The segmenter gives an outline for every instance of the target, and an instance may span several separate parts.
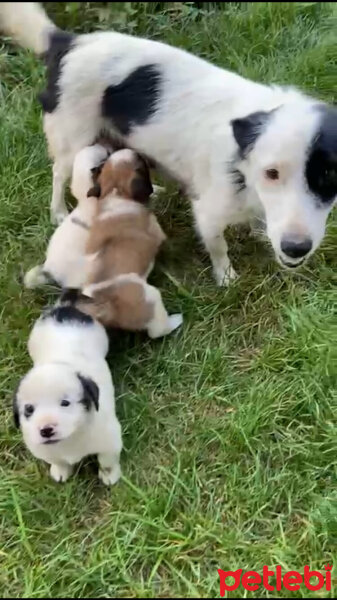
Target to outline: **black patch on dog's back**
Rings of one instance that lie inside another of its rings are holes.
[[[53,112],[56,108],[58,104],[60,90],[59,89],[59,79],[61,71],[61,61],[69,51],[76,38],[76,35],[57,29],[51,32],[49,36],[49,47],[43,56],[44,61],[47,67],[47,88],[39,95],[39,99],[45,112]]]
[[[73,306],[58,306],[48,311],[43,315],[43,319],[52,318],[58,323],[63,323],[76,322],[85,325],[90,325],[94,322],[91,316],[84,313]]]
[[[128,135],[133,126],[145,124],[155,112],[160,94],[161,75],[158,67],[154,64],[151,64],[139,67],[132,72],[120,83],[116,85],[111,85],[105,89],[102,101],[102,116],[111,120],[118,131],[124,135]]]
[[[234,137],[240,149],[240,157],[244,158],[253,147],[257,139],[262,133],[264,128],[267,123],[272,111],[268,112],[262,111],[258,111],[245,117],[232,120],[231,123]]]
[[[332,107],[324,106],[319,106],[322,116],[320,126],[311,146],[305,169],[305,174],[308,186],[311,192],[325,204],[331,202],[337,194],[337,109]]]

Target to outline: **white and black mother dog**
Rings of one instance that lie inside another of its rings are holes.
[[[20,43],[31,48],[43,57],[47,66],[48,84],[41,98],[44,114],[44,126],[51,156],[54,162],[52,212],[54,219],[61,220],[67,212],[63,197],[64,184],[70,175],[75,154],[82,148],[94,142],[102,131],[118,137],[127,145],[150,157],[185,185],[191,199],[197,228],[210,255],[217,281],[221,285],[236,276],[227,255],[227,246],[223,233],[227,225],[248,221],[255,215],[266,220],[266,231],[279,263],[291,268],[299,265],[315,251],[324,236],[326,221],[337,196],[337,110],[296,90],[259,84],[217,67],[186,52],[161,43],[111,32],[76,35],[58,30],[39,5],[34,3],[0,3],[0,26]]]

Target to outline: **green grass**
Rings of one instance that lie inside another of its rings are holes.
[[[157,203],[157,212],[169,238],[153,279],[162,290],[169,310],[184,312],[184,329],[165,340],[153,342],[143,336],[117,335],[112,339],[109,359],[117,392],[117,410],[123,428],[125,449],[122,456],[123,480],[109,491],[98,482],[95,460],[88,460],[63,487],[49,480],[46,466],[30,457],[12,423],[11,398],[18,380],[30,366],[26,347],[27,335],[44,305],[54,299],[52,291],[35,293],[22,289],[21,273],[41,260],[51,229],[49,218],[51,175],[36,95],[43,85],[43,67],[33,56],[4,42],[0,56],[0,174],[0,362],[1,366],[0,597],[219,597],[218,569],[262,569],[263,564],[302,571],[305,564],[320,570],[326,562],[337,564],[337,516],[336,459],[337,429],[336,216],[330,218],[326,239],[309,264],[295,275],[280,271],[266,245],[238,229],[230,233],[233,264],[241,276],[227,291],[215,288],[208,260],[192,232],[189,206],[174,189]],[[119,3],[116,8],[85,4],[64,14],[64,7],[52,2],[51,9],[59,23],[68,23],[78,30],[110,26],[174,43],[257,80],[294,84],[328,101],[336,96],[336,3],[253,3],[208,3]],[[308,592],[304,589],[292,594],[298,597],[332,597],[334,592]],[[241,597],[242,588],[229,596]]]

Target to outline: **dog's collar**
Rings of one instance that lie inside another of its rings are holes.
[[[80,226],[85,229],[88,230],[90,229],[89,225],[80,219],[74,216],[75,217],[71,217],[71,221],[75,224]]]

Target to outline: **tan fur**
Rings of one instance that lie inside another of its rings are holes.
[[[153,303],[146,298],[144,283],[165,236],[156,218],[144,204],[134,201],[132,197],[135,180],[149,177],[146,165],[134,152],[133,159],[113,162],[113,156],[106,162],[97,178],[100,194],[97,206],[97,213],[92,226],[87,246],[87,254],[96,257],[89,261],[88,276],[84,287],[93,286],[90,294],[92,299],[89,303],[82,303],[81,308],[99,320],[106,326],[116,327],[128,330],[142,330],[153,317]],[[98,284],[119,276],[133,274],[130,281],[118,282],[100,289]],[[131,279],[136,275],[142,279],[138,282]],[[118,211],[114,216],[113,211],[118,205]]]
[[[113,284],[108,287],[94,292],[93,297],[93,302],[82,300],[78,303],[78,308],[101,322],[104,326],[118,328],[133,331],[141,331],[153,317],[154,312],[152,303],[146,300],[144,286],[140,283],[130,281]]]

